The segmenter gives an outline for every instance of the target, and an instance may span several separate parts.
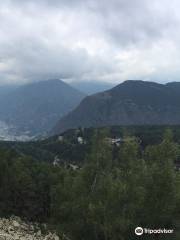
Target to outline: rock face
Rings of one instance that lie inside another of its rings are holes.
[[[61,119],[52,131],[52,135],[61,133],[69,129],[81,127],[97,127],[119,125],[157,125],[180,124],[180,83],[158,84],[158,83],[139,81],[131,81],[129,80],[107,91],[89,96],[84,99],[77,108]]]
[[[49,233],[46,234],[42,234],[41,231],[40,227],[36,224],[28,223],[28,224],[24,222],[18,217],[12,217],[9,219],[1,218],[0,221],[0,240],[60,240],[58,236],[54,233],[47,232]]]

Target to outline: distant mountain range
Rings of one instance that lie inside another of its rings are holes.
[[[42,134],[49,131],[56,123],[60,118],[76,107],[85,96],[85,94],[77,90],[60,80],[49,80],[45,81],[42,81],[25,85],[12,90],[7,88],[7,94],[0,94],[0,120],[8,124],[13,126],[18,134],[22,134],[26,133],[29,135],[37,135]]]
[[[52,131],[52,134],[58,134],[68,129],[80,127],[94,127],[118,125],[144,125],[148,124],[152,125],[175,124],[180,124],[180,83],[176,82],[169,83],[164,85],[152,82],[129,80],[109,90],[86,97],[75,110],[72,111],[60,120]]]
[[[70,85],[79,90],[87,94],[88,95],[90,95],[100,92],[110,89],[115,86],[115,84],[109,83],[98,81],[76,81],[71,83],[70,84]]]

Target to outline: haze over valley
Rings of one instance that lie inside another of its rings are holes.
[[[46,137],[59,134],[70,129],[82,127],[102,127],[106,126],[151,125],[176,125],[180,124],[180,83],[174,82],[165,84],[136,80],[129,80],[107,90],[97,93],[101,83],[92,83],[92,89],[94,89],[94,94],[88,96],[77,88],[60,80],[56,79],[37,82],[11,88],[6,87],[6,93],[0,95],[0,119],[1,129],[0,134],[1,140],[16,140],[24,141]],[[102,88],[105,86],[102,83]],[[81,85],[81,90],[83,90]]]
[[[11,91],[1,95],[0,108],[1,132],[1,137],[5,139],[27,140],[33,137],[41,136],[46,136],[47,134],[60,118],[77,106],[83,98],[84,98],[85,94],[75,89],[69,85],[60,80],[48,80],[46,81],[42,81],[21,86],[18,87]]]

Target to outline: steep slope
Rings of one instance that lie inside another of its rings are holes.
[[[117,125],[133,125],[156,124],[180,124],[180,89],[175,91],[172,86],[150,82],[136,81],[131,81],[129,80],[107,91],[101,93],[86,97],[76,109],[60,120],[53,130],[53,135],[62,132],[67,129],[79,127],[88,127],[93,126],[93,127]]]
[[[85,95],[79,91],[73,88],[60,80],[50,80],[46,81],[43,81],[22,86],[12,92],[3,99],[0,104],[0,120],[4,121],[10,125],[13,125],[18,133],[23,133],[25,132],[31,135],[41,134],[49,131],[58,120],[60,118],[66,114],[79,104],[79,102],[83,99]]]

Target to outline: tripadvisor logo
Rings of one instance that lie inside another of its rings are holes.
[[[166,228],[160,229],[161,228],[157,229],[153,229],[145,228],[144,229],[141,227],[137,227],[135,230],[135,234],[139,236],[143,234],[170,234],[174,233],[174,230],[172,229],[164,229]]]
[[[143,234],[143,228],[139,227],[138,226],[135,230],[135,234],[140,236],[141,235]]]

